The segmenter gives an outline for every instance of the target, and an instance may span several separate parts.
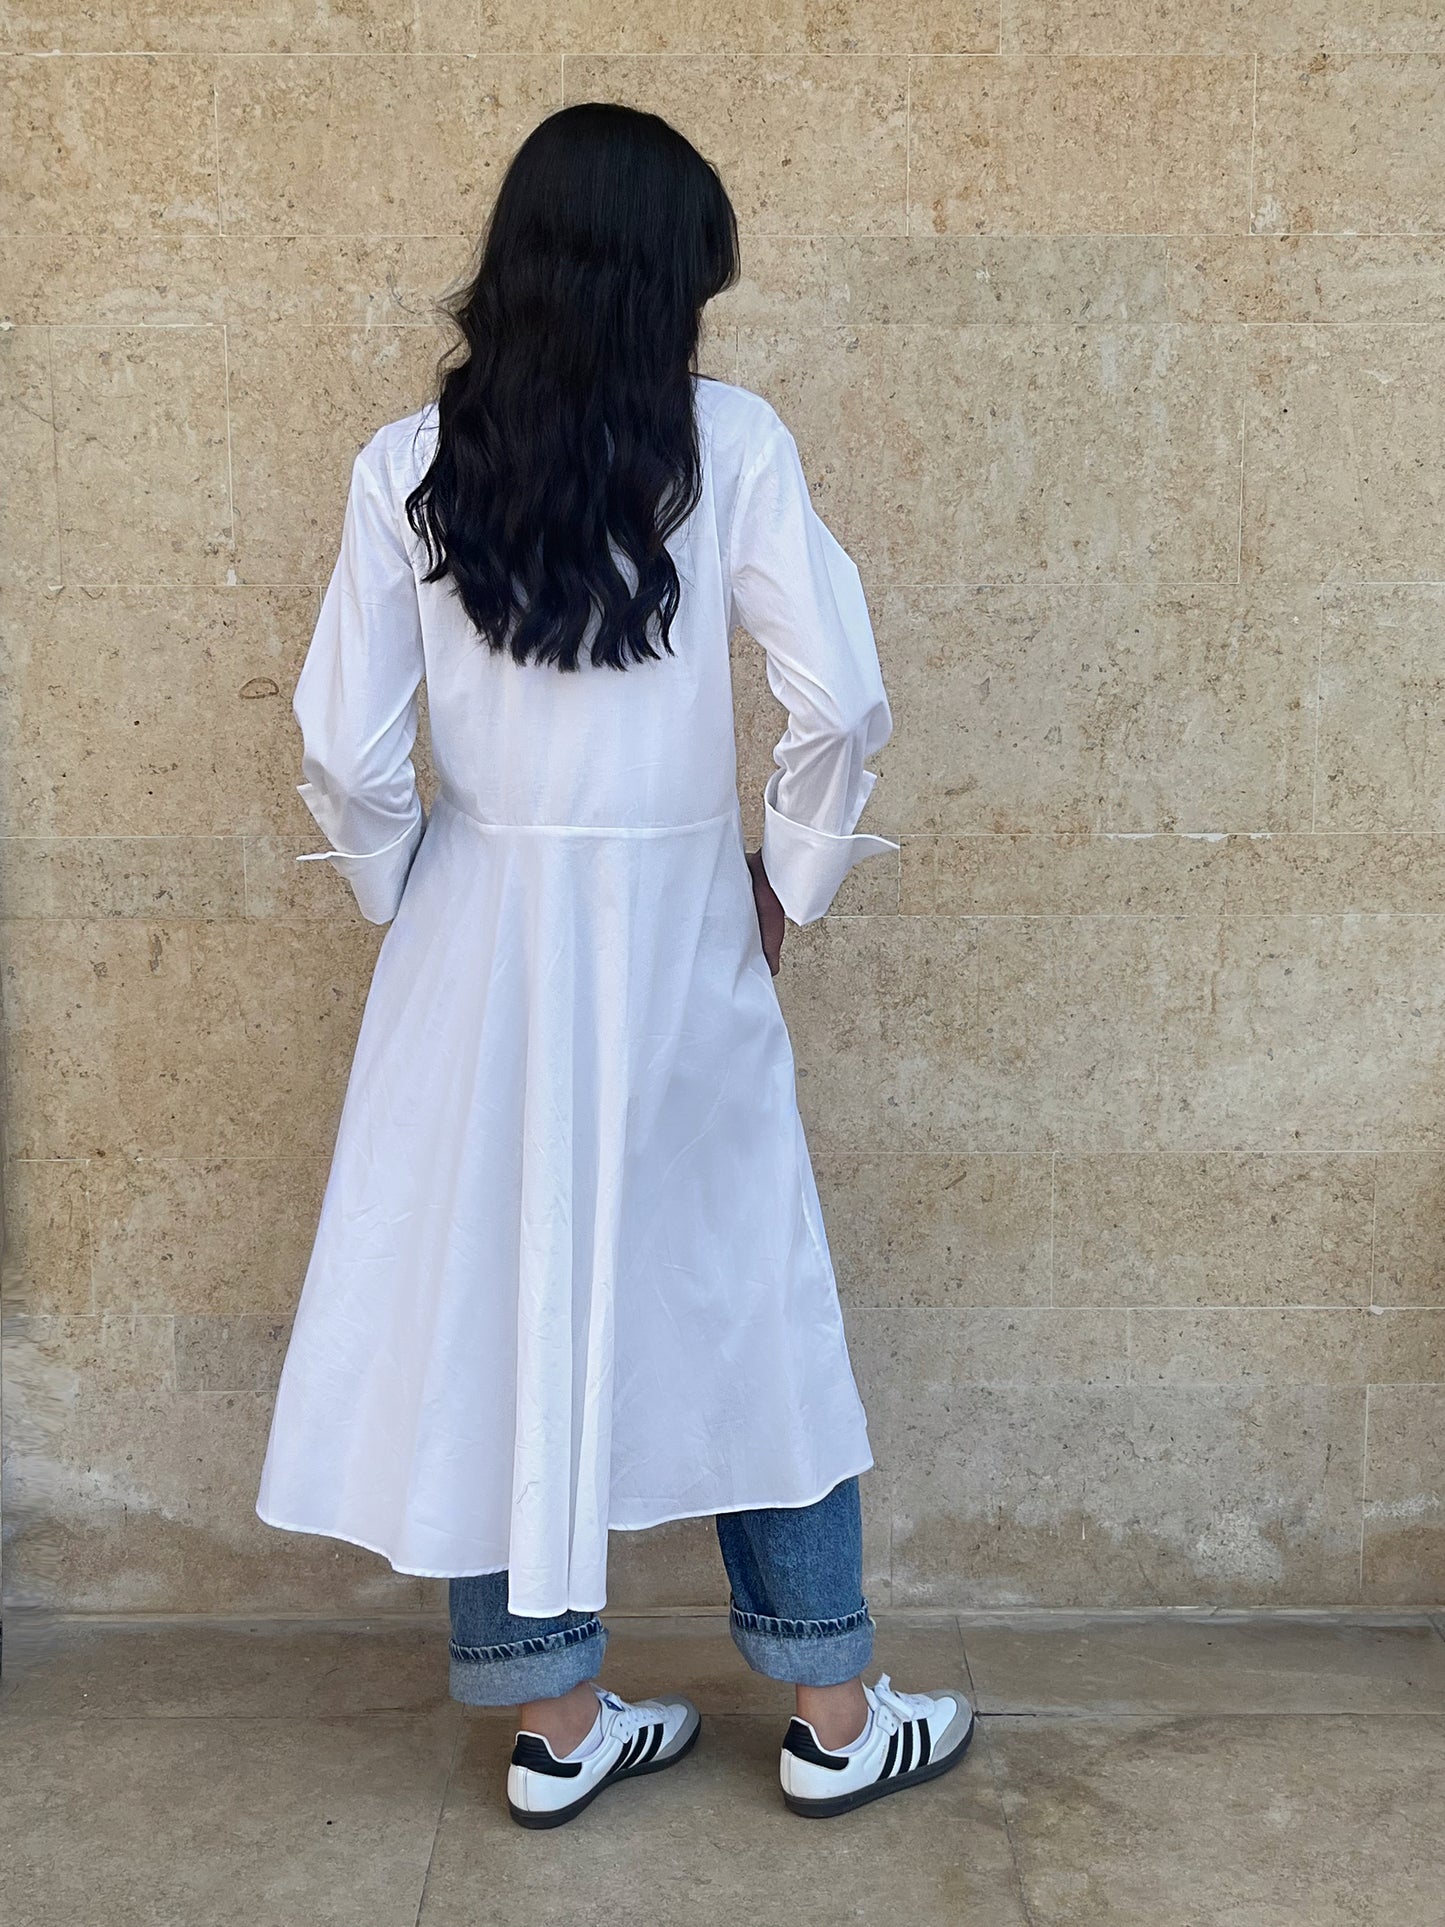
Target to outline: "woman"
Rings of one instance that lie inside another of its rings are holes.
[[[891,724],[858,572],[812,509],[793,437],[765,400],[694,372],[702,307],[738,276],[734,213],[715,171],[662,119],[595,103],[555,113],[521,147],[499,192],[477,274],[455,311],[466,352],[442,377],[438,402],[377,432],[356,458],[338,560],[293,701],[304,739],[302,794],[367,919],[387,924],[364,1014],[312,1256],[276,1404],[257,1510],[276,1527],[331,1535],[380,1551],[398,1571],[450,1579],[452,1694],[468,1703],[522,1708],[507,1790],[519,1823],[555,1826],[616,1780],[673,1765],[697,1740],[698,1712],[680,1697],[631,1705],[600,1689],[608,1532],[714,1513],[731,1590],[732,1636],[751,1667],[796,1686],[797,1714],[782,1745],[781,1785],[795,1811],[831,1814],[935,1775],[962,1756],[973,1718],[961,1692],[922,1697],[862,1683],[874,1630],[862,1592],[858,1477],[872,1462],[796,1102],[792,1052],[773,986],[785,920],[821,917],[854,861],[898,846],[854,830]],[[762,850],[745,856],[737,801],[728,640],[736,623],[758,640],[789,720],[767,788]],[[424,676],[439,792],[426,818],[410,761]]]

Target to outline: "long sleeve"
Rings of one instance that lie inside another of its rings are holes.
[[[303,739],[301,796],[332,847],[300,857],[299,861],[329,859],[349,882],[364,917],[385,924],[395,915],[426,822],[410,757],[417,731],[417,691],[425,670],[415,578],[395,517],[382,451],[373,440],[355,459],[340,548],[292,702]]]
[[[892,724],[867,605],[857,568],[812,506],[795,439],[776,416],[740,483],[732,523],[729,569],[735,618],[764,647],[769,685],[789,714],[764,794],[763,867],[789,918],[802,925],[824,915],[851,867],[863,858],[898,850],[896,842],[854,830],[877,777],[864,764],[889,738]]]

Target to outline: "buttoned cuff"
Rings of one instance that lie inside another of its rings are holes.
[[[296,862],[329,860],[340,875],[348,881],[364,919],[376,924],[390,923],[397,912],[415,854],[427,821],[418,801],[417,816],[394,840],[373,852],[350,852],[331,849],[298,855]],[[296,787],[314,816],[313,801],[320,800],[320,793],[308,782]]]
[[[850,868],[865,858],[899,851],[899,843],[868,833],[833,834],[789,818],[775,808],[771,798],[780,772],[775,771],[764,792],[763,868],[789,919],[801,925],[821,918],[829,908]],[[873,772],[864,772],[870,791],[872,787]]]

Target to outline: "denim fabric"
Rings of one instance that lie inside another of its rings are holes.
[[[717,1531],[731,1589],[730,1631],[737,1648],[753,1670],[795,1685],[824,1686],[842,1683],[859,1675],[871,1658],[874,1627],[861,1591],[862,1535],[858,1480],[852,1477],[811,1507],[746,1511],[718,1516]]]
[[[503,1706],[560,1696],[600,1672],[608,1634],[596,1614],[572,1613],[549,1619],[516,1616],[509,1612],[506,1571],[450,1580],[450,1695],[467,1705]]]
[[[730,1631],[739,1650],[752,1669],[791,1684],[819,1686],[842,1683],[861,1672],[871,1657],[874,1627],[861,1591],[861,1513],[857,1478],[850,1478],[812,1506],[736,1512],[717,1516],[717,1532],[731,1590]],[[608,1633],[596,1614],[570,1613],[554,1618],[519,1617],[508,1612],[506,1572],[452,1579],[449,1586],[451,1695],[467,1704],[504,1706],[562,1695],[600,1672]]]

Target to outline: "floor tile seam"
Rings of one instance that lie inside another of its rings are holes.
[[[991,1788],[1009,1851],[1017,1899],[1026,1927],[1038,1927],[1025,1886],[1023,1869],[997,1765],[992,1753],[987,1726],[981,1723],[979,1750],[983,1757]]]
[[[458,1720],[454,1722],[451,1750],[446,1773],[443,1777],[427,1860],[418,1891],[413,1927],[420,1927],[425,1912],[427,1893],[439,1843],[442,1825],[448,1810],[465,1728],[462,1721]]]

